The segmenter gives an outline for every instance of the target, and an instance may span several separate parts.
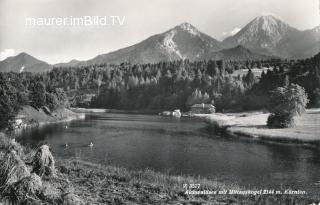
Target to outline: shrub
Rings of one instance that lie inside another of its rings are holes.
[[[277,128],[285,128],[292,127],[296,124],[294,124],[294,120],[292,116],[285,114],[270,114],[267,121],[267,125],[270,127]]]
[[[290,127],[294,126],[294,116],[302,114],[305,110],[306,105],[309,101],[306,93],[303,87],[295,84],[292,84],[286,87],[279,87],[274,91],[272,93],[271,98],[271,102],[268,110],[272,113],[269,117],[267,123],[268,126],[271,127],[281,128]]]

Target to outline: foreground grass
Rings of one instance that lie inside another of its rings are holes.
[[[181,176],[173,176],[155,172],[150,170],[132,171],[112,166],[104,166],[78,160],[58,160],[56,163],[56,172],[55,176],[39,178],[33,174],[29,177],[10,176],[12,184],[8,185],[9,189],[5,192],[0,192],[0,205],[3,197],[13,196],[22,201],[16,201],[17,204],[280,204],[310,204],[317,201],[304,195],[213,195],[189,195],[185,193],[184,184],[200,184],[200,190],[243,190],[236,185],[228,184],[214,180],[199,177]],[[0,133],[0,163],[6,162],[5,152],[12,152],[12,149],[16,150],[20,168],[30,169],[26,162],[32,157],[32,150],[28,150],[16,143],[10,140]],[[23,189],[21,189],[21,182],[24,183]]]
[[[205,179],[189,177],[175,176],[170,176],[154,172],[150,170],[138,171],[129,171],[123,168],[120,168],[108,166],[101,166],[81,161],[72,161],[67,163],[63,160],[59,167],[60,171],[64,177],[67,177],[75,189],[74,193],[80,196],[84,196],[86,203],[93,204],[107,204],[105,203],[114,204],[177,204],[181,203],[188,204],[192,203],[201,204],[205,203],[209,201],[218,203],[223,202],[232,202],[236,200],[231,197],[228,199],[225,197],[213,197],[204,195],[200,196],[189,196],[185,194],[185,189],[183,189],[183,184],[201,184],[202,189],[220,190],[229,188],[238,189],[236,186],[228,186],[222,183]]]
[[[75,161],[67,162],[63,161],[59,168],[62,176],[67,178],[74,188],[74,193],[86,200],[85,203],[92,204],[311,204],[314,200],[295,195],[245,195],[186,195],[182,184],[200,184],[200,190],[239,190],[240,188],[235,185],[229,185],[219,182],[203,178],[198,178],[182,176],[171,176],[154,172],[150,170],[138,171],[129,171],[125,169],[108,166],[102,166],[80,161]]]
[[[296,126],[291,128],[277,129],[271,129],[266,126],[267,120],[269,113],[257,112],[230,113],[228,114],[204,114],[196,115],[197,117],[206,118],[211,125],[224,129],[225,132],[231,135],[252,137],[266,140],[285,141],[296,142],[309,143],[313,143],[320,144],[320,109],[309,109],[301,116],[295,118]]]

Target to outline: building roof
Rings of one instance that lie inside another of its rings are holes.
[[[215,108],[215,106],[211,104],[195,104],[190,107],[192,108],[205,108],[210,109],[211,108]]]

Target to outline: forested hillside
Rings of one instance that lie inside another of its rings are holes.
[[[187,110],[190,105],[201,102],[208,103],[210,102],[215,104],[219,110],[231,108],[240,108],[242,104],[246,104],[245,99],[245,94],[258,80],[251,71],[245,75],[241,75],[233,76],[232,73],[236,70],[258,67],[258,68],[274,66],[277,61],[268,61],[263,62],[259,61],[203,61],[191,62],[187,60],[182,61],[165,62],[154,64],[139,64],[135,65],[127,64],[122,64],[118,66],[113,65],[98,65],[89,67],[75,68],[56,68],[49,74],[51,85],[61,86],[71,94],[79,97],[79,93],[95,94],[91,101],[90,106],[94,107],[124,109],[171,109],[178,108]],[[82,100],[73,98],[76,106]]]
[[[291,61],[282,61],[278,60],[268,61],[203,61],[191,62],[187,60],[182,61],[164,62],[153,64],[141,64],[133,65],[129,64],[111,65],[106,64],[82,67],[55,68],[51,71],[43,74],[19,73],[0,73],[0,83],[1,107],[0,112],[2,122],[12,118],[22,105],[30,105],[36,108],[46,107],[52,110],[70,105],[75,106],[85,106],[99,108],[107,108],[133,110],[158,110],[178,108],[187,111],[191,105],[198,103],[211,103],[215,105],[218,111],[258,109],[268,106],[268,97],[271,91],[277,87],[295,83],[303,86],[308,94],[310,101],[309,106],[319,106],[320,94],[320,78],[319,74],[320,54],[310,59]],[[242,75],[235,75],[237,70],[250,69]],[[261,76],[254,74],[252,70],[263,69]]]
[[[260,95],[265,95],[269,94],[272,89],[273,91],[276,87],[285,86],[291,83],[297,84],[301,86],[307,91],[308,97],[310,101],[308,107],[319,107],[320,105],[320,53],[313,57],[309,59],[299,60],[295,62],[288,65],[280,63],[279,62],[279,66],[272,70],[268,70],[267,72],[262,72],[261,78],[258,84],[255,85],[251,92]]]

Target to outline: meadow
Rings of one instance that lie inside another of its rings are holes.
[[[197,117],[205,118],[211,126],[219,128],[223,130],[230,135],[237,136],[242,136],[249,137],[266,140],[279,141],[295,142],[317,144],[320,142],[320,108],[314,109],[307,109],[305,113],[300,116],[295,117],[295,126],[291,128],[287,128],[277,129],[267,127],[267,119],[270,113],[261,111],[251,112],[229,113],[201,114],[194,115]]]

